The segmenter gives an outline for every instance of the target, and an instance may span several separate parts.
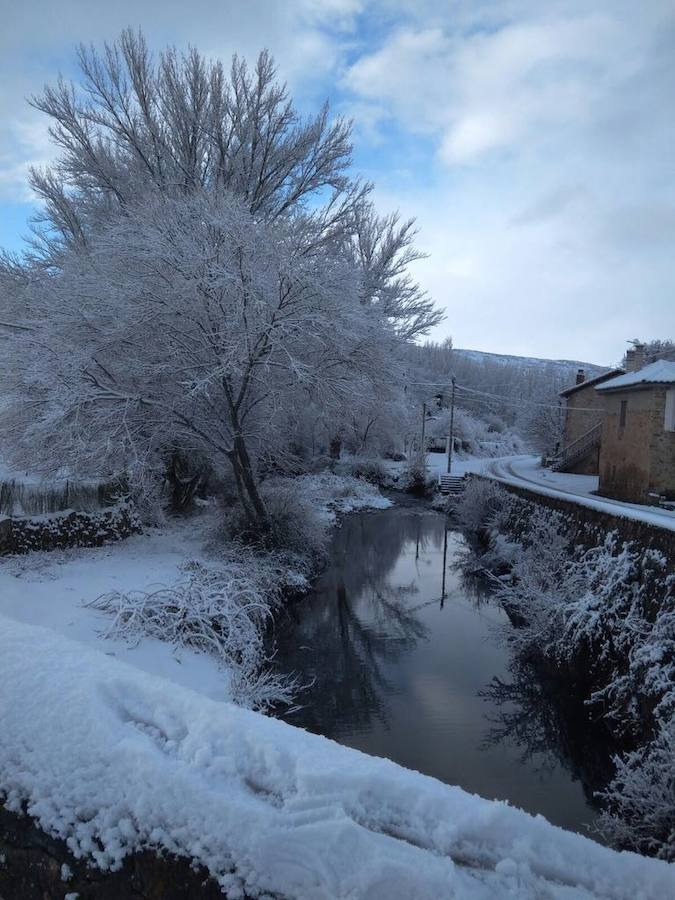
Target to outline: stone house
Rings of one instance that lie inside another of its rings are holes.
[[[598,396],[602,398],[604,409],[599,458],[599,495],[637,503],[655,503],[660,499],[675,500],[675,361],[661,360],[605,381],[595,387]]]
[[[563,409],[563,424],[561,445],[553,461],[552,468],[557,471],[594,475],[599,473],[599,461],[600,441],[604,409],[595,390],[599,385],[624,373],[623,368],[614,368],[586,380],[584,369],[578,370],[575,384],[560,393]]]

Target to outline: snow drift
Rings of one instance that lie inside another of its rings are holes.
[[[0,785],[9,809],[25,807],[44,829],[66,840],[76,857],[87,856],[100,868],[115,868],[132,851],[146,845],[186,856],[206,866],[230,897],[270,895],[289,898],[491,898],[661,898],[675,895],[675,869],[662,862],[611,850],[501,803],[489,801],[246,710],[212,700],[137,670],[45,629],[0,618]]]

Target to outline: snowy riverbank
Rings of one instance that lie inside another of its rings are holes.
[[[144,671],[159,675],[215,699],[230,699],[229,674],[216,657],[141,633],[131,639],[113,638],[102,639],[110,624],[109,617],[88,605],[98,597],[114,592],[120,595],[136,592],[151,592],[185,581],[185,568],[195,563],[209,567],[218,563],[230,546],[220,536],[222,512],[211,506],[192,518],[170,519],[162,526],[102,547],[36,552],[21,556],[0,558],[0,613],[27,624],[38,624],[124,660]],[[316,511],[319,527],[326,529],[334,525],[339,515],[358,509],[388,507],[392,503],[370,484],[352,478],[325,473],[293,479],[292,489]],[[289,568],[281,574],[302,586],[305,575]]]

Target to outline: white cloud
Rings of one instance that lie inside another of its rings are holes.
[[[417,267],[422,284],[449,312],[436,337],[451,333],[459,345],[499,351],[582,358],[609,364],[620,357],[626,337],[675,335],[675,266],[672,253],[675,217],[675,184],[672,151],[675,141],[675,120],[671,115],[675,78],[675,6],[659,1],[637,7],[621,2],[526,2],[465,4],[458,0],[459,16],[410,17],[354,63],[345,76],[345,86],[360,101],[379,106],[381,122],[390,121],[428,145],[431,171],[420,172],[416,186],[389,180],[379,195],[382,203],[418,217],[421,245],[431,256]]]
[[[44,82],[53,82],[60,69],[72,72],[76,43],[113,41],[125,26],[142,27],[155,50],[171,42],[184,47],[190,42],[207,55],[228,60],[234,52],[253,59],[262,48],[269,48],[277,61],[281,77],[289,82],[291,89],[313,103],[317,91],[323,100],[325,80],[338,64],[363,5],[363,0],[298,0],[292,3],[280,3],[275,0],[250,0],[246,4],[233,0],[193,0],[188,6],[181,0],[120,0],[112,4],[93,4],[87,0],[36,0],[16,5],[2,17],[3,26],[0,30],[0,118],[4,126],[0,131],[0,200],[30,199],[25,179],[29,164],[46,162],[50,155],[46,147],[46,124],[27,106],[26,97],[41,91]]]
[[[24,98],[71,64],[74,41],[112,39],[127,23],[142,25],[154,45],[193,43],[205,53],[227,59],[235,50],[250,58],[264,45],[272,51],[295,96],[310,109],[330,93],[337,108],[355,117],[357,139],[367,176],[376,180],[380,204],[419,218],[421,247],[432,255],[416,267],[423,284],[449,313],[437,337],[452,333],[458,344],[497,351],[582,358],[609,363],[620,357],[625,337],[675,336],[675,268],[672,258],[675,222],[675,116],[675,8],[672,0],[546,0],[453,0],[452,4],[429,0],[296,0],[292,4],[271,0],[191,0],[118,0],[113,4],[92,4],[86,0],[36,0],[13,6],[0,31],[0,198],[24,198],[27,162],[46,160],[49,151],[40,117],[29,110]]]
[[[632,42],[610,16],[596,14],[575,18],[533,23],[508,24],[498,30],[473,32],[470,36],[448,29],[398,29],[379,49],[358,59],[345,75],[344,85],[358,97],[380,104],[409,131],[437,133],[441,158],[449,164],[479,161],[482,156],[495,149],[511,149],[517,142],[532,138],[539,130],[585,121],[617,77],[616,68],[628,69],[633,62],[627,51]]]

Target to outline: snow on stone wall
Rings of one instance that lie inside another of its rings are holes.
[[[118,540],[140,531],[140,520],[133,506],[126,502],[97,512],[82,512],[70,510],[47,515],[28,517],[4,518],[0,519],[0,554],[25,553],[36,550],[50,550],[69,547],[89,547],[100,546],[110,541]]]

